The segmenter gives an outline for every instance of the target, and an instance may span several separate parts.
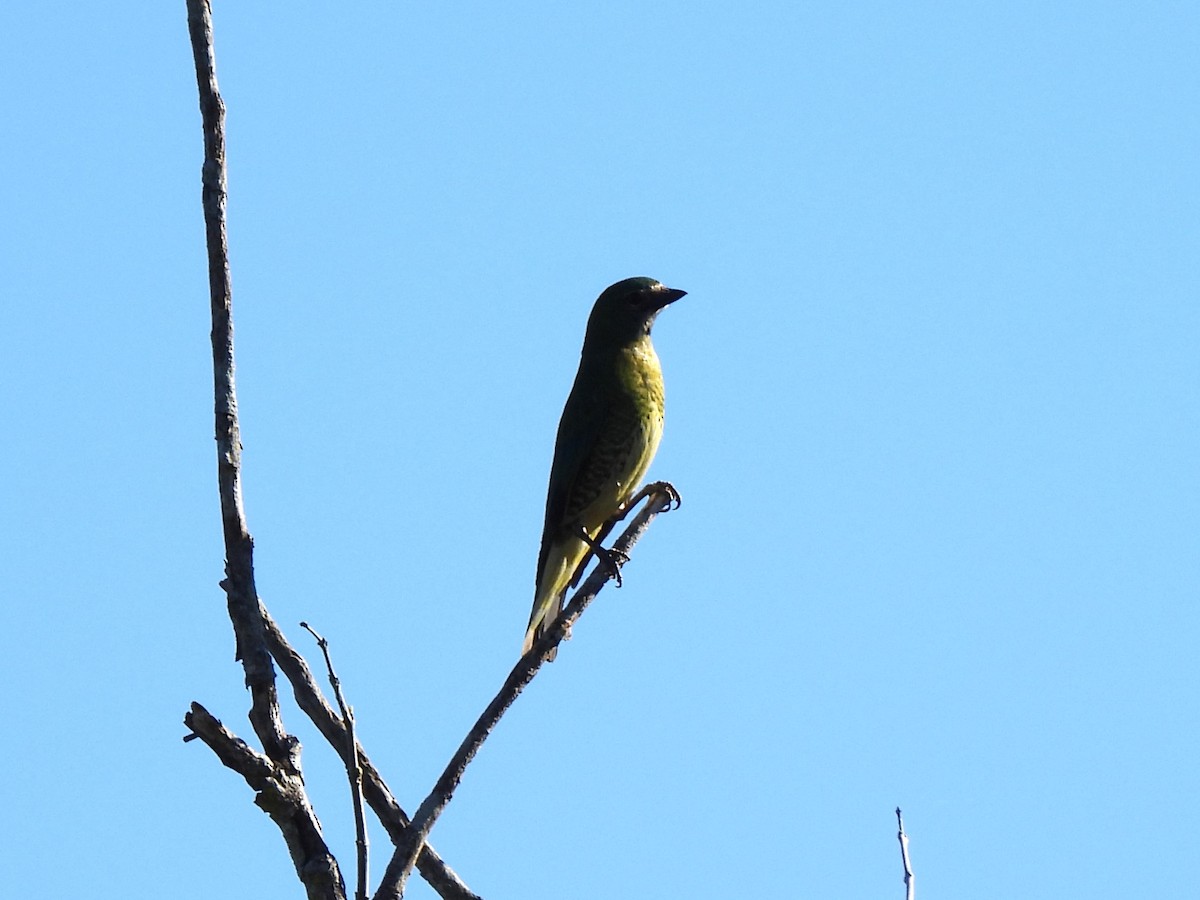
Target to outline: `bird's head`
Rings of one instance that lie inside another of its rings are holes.
[[[685,291],[667,287],[654,279],[646,277],[634,277],[617,282],[606,289],[596,301],[588,322],[586,342],[599,341],[612,341],[627,342],[648,334],[657,314],[666,306],[686,295]]]

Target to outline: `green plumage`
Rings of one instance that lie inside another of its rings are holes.
[[[600,294],[589,319],[578,372],[560,420],[549,484],[534,602],[523,649],[525,653],[560,613],[567,588],[578,582],[579,568],[590,548],[578,533],[582,527],[593,540],[609,518],[622,511],[650,465],[662,435],[664,398],[661,368],[649,336],[657,312],[686,293],[641,276],[618,282]]]

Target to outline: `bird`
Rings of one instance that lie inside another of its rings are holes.
[[[537,566],[533,606],[523,646],[523,656],[560,615],[567,588],[577,584],[584,561],[591,551],[615,571],[616,563],[611,554],[597,545],[606,522],[622,513],[648,469],[663,436],[664,394],[661,366],[650,337],[652,325],[662,309],[686,295],[686,291],[671,288],[649,277],[632,277],[609,286],[598,297],[589,316],[578,371],[560,419],[548,486],[542,538]]]

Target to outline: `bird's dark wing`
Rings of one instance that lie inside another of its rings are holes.
[[[582,471],[587,469],[588,461],[600,439],[605,424],[606,406],[603,389],[598,389],[594,379],[588,380],[581,368],[565,405],[558,429],[548,489],[543,532],[536,576],[539,580],[551,546],[560,535],[563,528],[572,525],[567,521],[568,509],[579,504],[572,502]]]

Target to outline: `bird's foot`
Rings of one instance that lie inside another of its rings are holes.
[[[662,511],[678,510],[682,504],[681,496],[679,492],[670,482],[664,481],[660,481],[653,485],[657,492],[666,494],[667,498],[667,502]]]
[[[623,507],[623,511],[626,512],[648,497],[659,495],[665,495],[667,501],[656,511],[661,513],[677,509],[681,506],[681,496],[677,489],[670,483],[666,481],[658,481],[647,485],[640,489]]]
[[[601,547],[597,547],[595,552],[600,565],[604,566],[609,572],[611,577],[615,580],[617,588],[621,588],[623,584],[620,568],[629,561],[629,556],[620,550]]]
[[[619,589],[623,583],[620,567],[629,560],[628,554],[616,549],[611,549],[603,547],[599,540],[595,539],[588,534],[587,530],[580,526],[578,530],[578,536],[586,543],[597,558],[600,565],[607,569],[610,575],[616,581],[616,585]]]

